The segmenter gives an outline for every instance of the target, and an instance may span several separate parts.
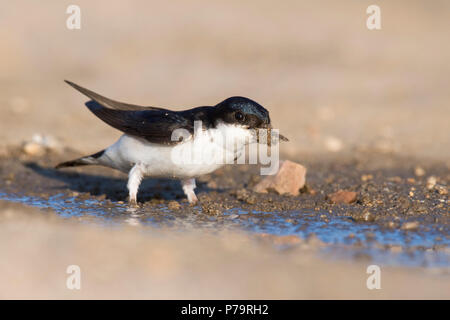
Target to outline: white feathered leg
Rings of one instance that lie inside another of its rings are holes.
[[[129,204],[133,206],[137,206],[137,195],[140,184],[143,178],[143,171],[140,164],[135,164],[129,173],[129,177],[127,185],[127,187],[129,191]]]
[[[195,204],[198,200],[194,190],[196,187],[195,179],[193,178],[191,179],[189,179],[181,180],[182,188],[184,192],[187,197],[190,204]]]

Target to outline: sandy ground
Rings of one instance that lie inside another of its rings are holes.
[[[384,1],[379,3],[382,11],[382,30],[370,31],[365,27],[366,9],[374,1],[285,1],[281,4],[268,1],[227,1],[222,3],[206,1],[135,1],[126,4],[81,0],[82,30],[67,30],[66,25],[68,1],[49,2],[12,1],[0,3],[0,155],[9,159],[0,163],[3,189],[8,185],[8,170],[14,168],[31,189],[55,187],[56,172],[45,180],[32,181],[24,159],[15,151],[35,134],[50,136],[57,141],[61,151],[71,149],[70,155],[96,152],[115,141],[120,134],[97,119],[82,105],[87,100],[61,81],[68,79],[119,101],[179,109],[201,105],[212,105],[232,95],[244,95],[257,101],[269,109],[273,123],[291,140],[281,148],[283,157],[307,163],[312,185],[320,194],[287,201],[288,208],[305,200],[304,206],[322,205],[325,193],[343,187],[365,190],[357,181],[363,172],[375,175],[375,190],[369,191],[368,204],[383,200],[374,196],[389,177],[402,176],[396,183],[402,197],[408,197],[411,185],[407,178],[416,178],[413,187],[423,190],[427,175],[419,180],[414,174],[414,166],[419,165],[437,176],[439,184],[445,186],[449,180],[450,136],[448,132],[450,113],[448,84],[450,44],[447,40],[450,21],[450,4],[446,1]],[[0,202],[0,298],[7,298],[325,298],[449,298],[450,282],[448,275],[421,268],[382,267],[382,290],[367,290],[366,262],[351,260],[331,261],[317,257],[317,247],[303,239],[289,250],[280,251],[272,246],[276,239],[267,242],[246,233],[189,231],[181,234],[158,230],[140,232],[142,227],[103,228],[56,217],[54,213]],[[448,226],[448,197],[434,192],[426,206],[434,217]],[[66,270],[68,264],[77,264],[82,268],[83,287],[80,292],[65,288]],[[372,153],[381,157],[376,167],[361,163],[353,176],[349,160],[362,153],[367,160]],[[104,195],[117,202],[122,193],[114,194],[100,186],[80,190],[95,198]],[[30,159],[46,169],[65,154]],[[416,203],[411,200],[413,218],[427,219]],[[395,207],[395,197],[378,207],[382,209]],[[230,195],[243,186],[230,181]],[[149,203],[154,195],[150,190],[142,200]],[[285,200],[275,196],[275,206],[280,206]],[[80,182],[68,173],[66,181]],[[17,157],[16,167],[12,166],[11,156]],[[440,198],[446,206],[436,207]],[[314,159],[326,164],[314,166]],[[350,211],[356,216],[359,207]],[[402,160],[409,165],[401,169]],[[105,172],[86,169],[92,173]]]

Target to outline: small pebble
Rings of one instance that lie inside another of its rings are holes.
[[[27,142],[23,147],[23,151],[28,155],[33,156],[37,156],[45,154],[45,148],[41,145],[35,142]]]
[[[421,167],[420,166],[416,166],[414,170],[414,174],[418,177],[421,177],[425,175],[426,174],[425,170]]]
[[[401,229],[404,230],[414,230],[418,228],[419,226],[419,222],[415,221],[411,221],[413,222],[406,222],[402,224]]]
[[[344,203],[349,204],[355,202],[357,197],[357,193],[352,191],[342,190],[340,190],[336,192],[328,195],[327,198],[332,202],[337,204]]]
[[[177,201],[170,201],[168,204],[168,209],[173,210],[178,210],[182,207],[181,206]]]
[[[390,251],[394,253],[399,253],[403,251],[403,250],[402,246],[398,245],[393,245],[390,247]]]
[[[375,216],[369,211],[367,211],[363,213],[363,217],[364,221],[369,222],[373,222],[375,220]]]
[[[435,176],[431,176],[427,179],[427,183],[426,185],[427,189],[431,190],[432,189],[434,188],[437,182],[437,178]]]
[[[386,179],[389,181],[391,181],[396,183],[400,183],[402,182],[402,178],[398,176],[393,176],[395,177],[390,177]]]
[[[256,197],[252,196],[250,196],[245,200],[248,204],[252,204],[251,205],[256,203],[257,202]]]
[[[448,193],[448,191],[446,187],[444,186],[436,186],[436,190],[437,189],[439,194],[442,195],[447,195]]]
[[[395,222],[391,221],[389,221],[387,225],[387,227],[391,228],[392,229],[396,228],[397,226],[397,224]]]

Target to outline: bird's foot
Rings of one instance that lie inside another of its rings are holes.
[[[188,193],[187,195],[188,201],[191,206],[196,205],[198,203],[198,199],[194,192],[192,190],[192,193]]]
[[[133,208],[138,208],[139,206],[137,202],[137,195],[140,183],[141,183],[143,176],[141,165],[138,163],[133,166],[129,173],[129,177],[127,185],[127,187],[129,191],[129,206]]]
[[[130,198],[128,202],[128,205],[132,208],[138,208],[139,206],[139,205],[136,198]]]
[[[181,181],[183,191],[187,197],[190,204],[191,205],[195,205],[198,201],[198,199],[194,191],[194,190],[196,187],[195,179],[187,179]]]

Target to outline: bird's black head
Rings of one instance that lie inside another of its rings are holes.
[[[270,121],[269,112],[263,107],[254,101],[244,97],[237,97],[231,97],[216,105],[215,112],[216,110],[216,117],[226,123],[241,125],[249,129],[262,128],[270,128]]]

